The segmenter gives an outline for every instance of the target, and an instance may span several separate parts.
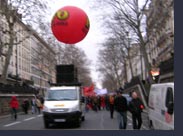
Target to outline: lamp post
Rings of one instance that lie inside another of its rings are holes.
[[[16,50],[15,48],[16,52],[16,56],[15,61],[16,61],[15,66],[16,71],[15,76],[16,76],[15,81],[16,79],[16,84],[18,84],[18,76],[19,78],[18,73],[18,45],[16,45]],[[17,41],[17,38],[16,39]]]
[[[129,64],[131,71],[131,75],[133,79],[134,76],[132,65],[131,58],[130,54],[131,56],[130,48],[131,50],[130,43],[129,33],[130,32],[126,31],[127,39],[127,53],[128,51],[127,57],[128,55]]]

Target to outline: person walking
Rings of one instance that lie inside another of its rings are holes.
[[[132,93],[132,99],[130,103],[129,104],[129,111],[130,111],[132,115],[133,129],[140,129],[142,124],[142,119],[141,114],[142,110],[143,112],[144,106],[142,102],[138,97],[137,93],[135,91],[133,92]]]
[[[29,104],[29,103],[28,99],[24,99],[23,104],[22,102],[22,107],[25,114],[28,114]]]
[[[36,113],[37,110],[35,109],[37,108],[36,105],[36,101],[34,97],[33,97],[31,101],[32,110],[32,114]]]
[[[122,92],[117,91],[119,92],[117,92],[117,97],[115,98],[114,105],[115,109],[117,112],[117,117],[119,125],[119,129],[126,129],[127,123],[127,109],[128,111],[127,101],[125,97],[123,95],[122,97]]]
[[[98,110],[97,106],[98,104],[97,96],[93,96],[93,110],[97,112]]]
[[[85,97],[85,112],[88,112],[89,110],[89,97],[87,97],[89,96]]]
[[[41,102],[38,97],[37,99],[36,97],[36,106],[39,114],[40,114],[42,106]]]
[[[101,96],[101,109],[103,109],[104,111],[105,107],[105,97],[103,96]]]
[[[109,104],[110,106],[109,101],[109,95],[106,94],[105,97],[106,110],[109,111],[110,110],[109,106],[110,108]]]
[[[12,96],[10,103],[11,112],[12,114],[12,118],[14,116],[15,121],[17,118],[17,110],[19,106],[18,100],[17,100],[16,96]]]
[[[101,109],[101,96],[97,96],[97,102],[98,100],[97,105],[99,112]]]
[[[109,97],[109,101],[110,107],[109,105],[110,109],[110,114],[111,120],[113,118],[114,108],[114,97],[115,96],[111,95]]]

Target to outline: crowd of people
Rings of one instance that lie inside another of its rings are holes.
[[[85,111],[88,112],[89,110],[93,110],[96,112],[100,111],[101,110],[105,110],[110,111],[110,118],[113,119],[114,115],[113,115],[116,110],[119,129],[126,129],[127,125],[127,114],[128,110],[131,114],[132,116],[133,129],[140,129],[142,124],[142,119],[141,114],[144,108],[144,106],[141,100],[138,96],[136,92],[134,90],[131,94],[131,101],[128,101],[122,94],[122,92],[118,91],[117,94],[106,95],[100,96],[91,96],[85,97],[85,102],[86,106],[85,107]],[[42,97],[34,97],[29,101],[28,99],[24,99],[22,103],[21,104],[23,110],[26,115],[27,115],[31,105],[31,113],[34,114],[38,113],[39,114],[41,113],[41,109],[44,101]],[[17,118],[17,109],[18,109],[20,105],[16,97],[17,96],[12,96],[10,103],[10,105],[12,116],[16,121]]]
[[[132,91],[131,96],[131,101],[128,101],[127,98],[122,95],[122,92],[118,91],[117,92],[116,94],[115,94],[99,96],[89,96],[85,98],[86,109],[85,107],[86,112],[90,111],[88,110],[93,110],[96,112],[100,111],[101,110],[106,110],[110,112],[110,118],[113,119],[114,115],[113,115],[116,110],[119,129],[126,129],[127,127],[127,114],[128,110],[131,114],[132,116],[133,129],[140,129],[142,124],[142,119],[141,114],[144,108],[143,102],[142,102],[135,91]]]
[[[26,114],[28,114],[28,111],[31,110],[31,113],[34,114],[38,113],[39,115],[41,112],[41,108],[42,110],[44,100],[43,98],[38,96],[36,97],[32,97],[32,99],[30,100],[27,98],[23,99],[23,101],[21,102],[18,101],[16,96],[12,96],[10,103],[10,106],[12,118],[14,118],[16,121],[17,117],[17,111],[21,105],[22,111]]]
[[[85,101],[86,107],[86,111],[93,110],[97,112],[97,111],[107,109],[105,110],[109,110],[109,98],[106,94],[106,96],[89,96],[85,98],[86,103]]]

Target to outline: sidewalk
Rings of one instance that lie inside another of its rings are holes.
[[[6,114],[8,115],[0,115],[0,119],[11,117],[11,114]],[[16,113],[19,115],[26,114],[24,112],[20,112]]]

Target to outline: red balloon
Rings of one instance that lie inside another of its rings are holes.
[[[90,24],[89,19],[86,13],[81,9],[77,7],[73,6],[65,6],[57,11],[54,16],[52,20],[51,25],[52,31],[57,40],[67,44],[74,44],[84,39],[87,34],[89,30]]]

